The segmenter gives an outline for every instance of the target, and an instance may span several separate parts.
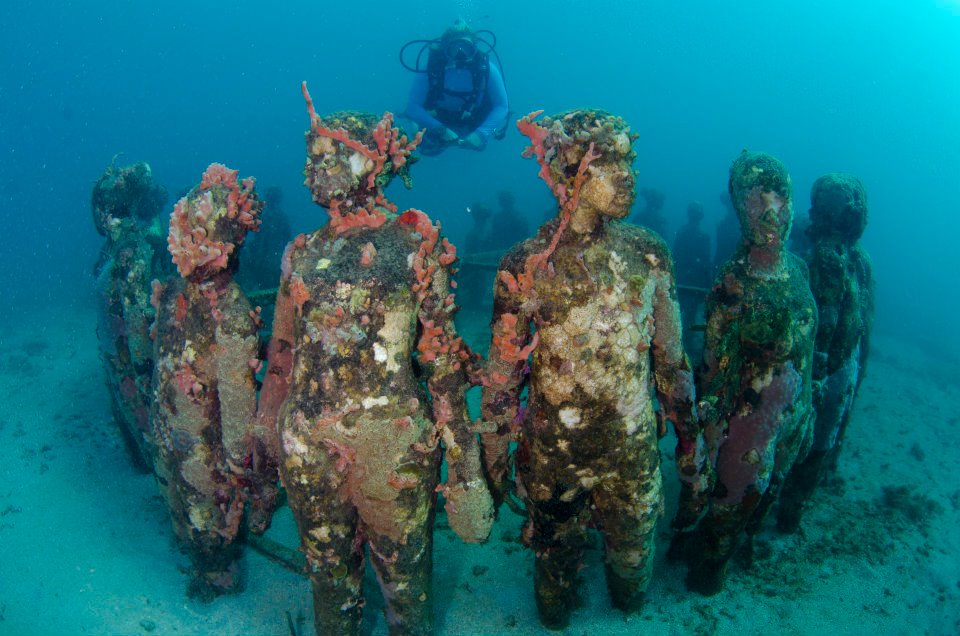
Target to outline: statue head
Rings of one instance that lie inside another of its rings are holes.
[[[811,190],[810,226],[808,233],[813,240],[830,236],[838,236],[841,240],[852,244],[861,237],[867,224],[868,212],[866,191],[861,181],[855,176],[843,173],[831,173],[816,179]]]
[[[390,135],[394,133],[405,144],[406,140],[401,130],[392,127],[392,114],[379,118],[369,113],[344,111],[313,120],[310,130],[306,133],[307,157],[305,171],[305,184],[310,188],[314,201],[324,207],[329,208],[336,202],[345,203],[347,208],[371,206],[396,174],[408,188],[412,185],[408,171],[409,165],[417,159],[408,155],[410,151],[397,153],[390,150],[391,140]],[[384,161],[379,166],[374,156],[384,156]]]
[[[790,230],[793,215],[791,199],[792,193],[791,179],[785,167],[777,158],[765,153],[745,151],[732,164],[728,183],[730,198],[740,221],[742,234],[747,243],[753,246],[779,249],[783,247]]]
[[[94,186],[91,201],[94,223],[99,234],[116,240],[118,234],[123,232],[123,227],[145,227],[155,221],[167,200],[167,192],[165,188],[153,182],[151,166],[143,161],[129,166],[117,167],[112,163],[99,178]]]
[[[579,195],[579,205],[587,205],[604,215],[621,219],[628,215],[635,198],[635,175],[631,165],[636,155],[632,147],[635,137],[624,120],[605,111],[590,109],[578,109],[543,118],[537,123],[546,133],[543,144],[546,168],[555,184],[563,185],[567,192],[572,192],[576,175],[592,144],[595,157],[588,165]]]
[[[168,237],[168,248],[181,276],[185,278],[204,279],[236,266],[237,250],[243,243],[248,230],[258,231],[260,223],[259,216],[263,206],[254,190],[254,180],[251,176],[238,182],[238,171],[229,169],[221,164],[215,163],[210,165],[204,173],[200,184],[178,201],[171,216]]]
[[[687,215],[688,221],[697,226],[704,218],[704,206],[699,202],[694,201],[689,204],[687,208]]]

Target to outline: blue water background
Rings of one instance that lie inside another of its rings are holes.
[[[849,171],[861,177],[869,190],[871,219],[864,241],[875,260],[878,289],[878,328],[937,345],[940,352],[957,356],[960,346],[951,335],[958,308],[956,242],[960,204],[960,17],[959,3],[918,0],[855,2],[658,2],[550,3],[417,1],[399,4],[376,1],[363,3],[301,2],[264,3],[126,2],[7,2],[0,22],[0,303],[6,315],[42,318],[53,304],[87,306],[93,303],[91,270],[101,240],[92,227],[88,203],[92,184],[118,151],[121,164],[145,159],[171,193],[196,183],[207,164],[216,160],[285,190],[285,205],[298,231],[313,229],[326,218],[301,184],[306,116],[299,81],[307,79],[320,113],[341,109],[402,110],[412,76],[397,63],[398,48],[409,39],[435,37],[458,16],[496,32],[513,110],[520,114],[541,108],[551,112],[581,106],[602,107],[626,118],[638,134],[638,183],[665,191],[672,234],[682,221],[687,203],[697,198],[707,206],[706,228],[716,225],[730,161],[745,147],[772,152],[793,172],[796,213],[806,214],[810,183],[826,171]],[[512,189],[534,228],[552,203],[532,161],[519,158],[525,141],[514,128],[482,154],[453,150],[414,167],[415,189],[407,194],[397,183],[389,191],[402,206],[418,206],[440,220],[455,241],[471,226],[465,209],[479,200],[495,207],[497,190]]]

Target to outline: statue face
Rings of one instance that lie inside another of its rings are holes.
[[[761,247],[777,247],[782,246],[789,232],[793,217],[791,201],[774,191],[765,190],[760,186],[755,186],[746,193],[739,211],[742,233],[745,239],[752,244]]]
[[[581,202],[595,209],[604,215],[619,219],[625,218],[629,213],[635,198],[635,176],[628,163],[621,162],[595,163],[591,164],[588,169],[588,175],[581,191]]]
[[[731,167],[728,189],[740,222],[742,235],[747,242],[756,247],[775,248],[782,247],[789,232],[792,221],[791,180],[783,164],[773,156],[765,153],[744,151],[734,162]]]

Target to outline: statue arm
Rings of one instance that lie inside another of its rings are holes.
[[[268,528],[278,492],[277,486],[280,449],[278,424],[280,410],[289,392],[292,372],[295,322],[297,317],[297,308],[290,293],[288,277],[284,277],[277,292],[271,336],[267,351],[267,369],[263,379],[252,434],[253,452],[250,470],[252,478],[254,495],[249,516],[251,528],[259,532]]]
[[[496,505],[502,503],[510,484],[510,471],[508,459],[510,443],[516,440],[522,418],[521,397],[529,376],[527,357],[537,342],[531,328],[531,318],[523,308],[521,293],[514,287],[519,268],[511,267],[509,255],[502,261],[494,289],[494,308],[491,322],[492,338],[485,372],[483,376],[483,393],[481,403],[482,420],[489,429],[481,435],[484,465],[493,488]],[[513,262],[522,262],[522,258]]]
[[[475,543],[485,541],[491,531],[493,520],[492,502],[481,467],[479,441],[470,421],[465,396],[468,383],[466,366],[472,354],[457,334],[453,317],[456,310],[449,284],[449,263],[444,263],[436,249],[430,258],[430,266],[435,266],[433,278],[419,308],[419,335],[417,347],[421,366],[427,374],[427,384],[432,402],[433,419],[437,434],[443,445],[448,471],[447,481],[441,488],[446,500],[445,508],[451,528],[466,542]]]
[[[689,361],[683,349],[680,315],[671,266],[660,272],[661,279],[656,287],[653,306],[654,332],[652,347],[656,392],[660,407],[658,415],[662,428],[667,420],[672,421],[677,437],[676,462],[681,481],[680,507],[673,525],[678,529],[687,529],[694,526],[704,510],[712,479],[702,428],[696,414],[694,378]]]

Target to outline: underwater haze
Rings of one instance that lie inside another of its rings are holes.
[[[0,292],[6,306],[89,301],[90,267],[99,241],[87,215],[90,186],[118,152],[120,164],[146,160],[171,193],[193,184],[209,162],[218,161],[284,189],[299,229],[311,229],[326,219],[300,182],[308,120],[298,85],[307,79],[320,113],[337,110],[398,111],[404,108],[412,77],[398,62],[398,50],[407,40],[435,37],[458,16],[496,33],[512,109],[517,116],[540,108],[550,113],[579,106],[600,107],[624,117],[638,134],[638,183],[665,191],[671,228],[678,228],[688,201],[700,200],[707,206],[707,228],[722,213],[717,197],[725,190],[728,166],[743,147],[770,152],[784,161],[794,178],[796,214],[806,214],[810,184],[824,172],[846,171],[860,176],[869,193],[871,219],[863,242],[874,258],[878,285],[877,329],[937,343],[937,349],[957,356],[960,346],[950,335],[960,303],[954,254],[960,171],[960,2],[890,1],[877,2],[709,3],[604,3],[602,11],[580,3],[443,2],[369,3],[360,11],[348,3],[206,3],[11,2],[0,29],[4,73],[0,77],[0,209],[4,227]],[[465,207],[511,188],[537,225],[552,202],[533,165],[519,158],[525,140],[514,130],[481,155],[459,150],[423,161],[414,169],[415,191],[393,194],[402,205],[415,205],[442,221],[448,233],[458,239],[468,225]]]
[[[288,633],[286,611],[301,634],[312,633],[308,584],[257,555],[249,557],[250,587],[244,595],[203,606],[185,599],[168,520],[151,478],[133,473],[113,432],[97,351],[93,267],[102,241],[91,220],[90,189],[107,166],[146,161],[171,195],[194,185],[212,161],[282,188],[294,233],[313,230],[328,219],[302,183],[308,116],[299,85],[306,79],[319,114],[342,110],[403,111],[413,78],[397,59],[404,42],[436,37],[458,17],[495,33],[514,120],[532,111],[598,107],[623,117],[637,135],[637,184],[664,192],[669,244],[691,200],[704,203],[708,232],[722,219],[729,166],[743,148],[771,153],[784,162],[793,177],[795,218],[806,217],[813,180],[828,172],[851,172],[863,181],[869,196],[869,223],[861,243],[873,258],[878,300],[870,374],[845,455],[846,498],[825,493],[804,544],[769,542],[771,553],[791,547],[807,561],[772,564],[758,576],[744,571],[725,593],[708,600],[684,592],[681,571],[661,559],[646,611],[628,620],[610,610],[602,586],[593,586],[566,634],[733,633],[960,634],[960,486],[955,467],[960,427],[949,405],[960,395],[958,244],[960,205],[960,0],[603,2],[440,1],[388,2],[89,2],[8,2],[0,20],[0,299],[5,314],[0,342],[0,384],[7,403],[0,424],[0,633]],[[474,205],[497,206],[497,192],[510,190],[532,233],[556,205],[534,162],[520,156],[528,141],[511,124],[505,137],[479,153],[454,148],[412,166],[413,190],[394,182],[388,193],[400,206],[424,209],[460,245],[469,236]],[[483,552],[439,538],[435,556],[440,634],[539,633],[526,550],[505,550],[521,520],[504,514]],[[920,509],[891,498],[884,488],[909,485]],[[490,314],[459,316],[480,333]],[[375,607],[366,632],[387,633]],[[287,542],[297,540],[289,519],[278,520]],[[877,532],[855,535],[862,522],[876,524]],[[589,568],[598,580],[603,567],[597,559]],[[90,437],[64,432],[85,425]]]

